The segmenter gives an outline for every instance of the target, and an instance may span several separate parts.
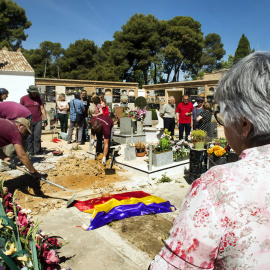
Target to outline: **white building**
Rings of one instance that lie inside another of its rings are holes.
[[[24,57],[19,48],[17,52],[10,51],[4,46],[0,52],[0,88],[5,88],[9,91],[9,95],[6,101],[12,101],[19,102],[21,97],[27,94],[26,90],[29,86],[35,84],[35,74],[33,69]]]

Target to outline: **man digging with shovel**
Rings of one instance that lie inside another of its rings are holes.
[[[3,147],[10,144],[13,144],[18,157],[19,157],[20,161],[26,166],[32,175],[33,176],[37,179],[38,179],[42,178],[40,173],[36,171],[24,150],[22,144],[22,137],[31,134],[30,126],[30,122],[27,119],[23,118],[18,118],[15,122],[5,119],[0,119],[0,158],[4,160],[4,161],[8,161],[10,159],[4,154],[3,149]]]

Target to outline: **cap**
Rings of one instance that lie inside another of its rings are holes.
[[[24,118],[19,118],[15,120],[17,122],[25,126],[30,134],[32,133],[30,128],[31,126],[31,125],[30,121]]]
[[[8,90],[4,88],[0,88],[0,95],[7,94],[8,92]]]
[[[204,98],[202,97],[198,97],[197,99],[197,103],[199,101],[203,102],[204,100]]]
[[[34,85],[30,85],[28,89],[27,88],[27,92],[32,92],[33,93],[35,92],[39,93],[38,88],[38,87]]]

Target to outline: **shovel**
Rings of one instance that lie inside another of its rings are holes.
[[[109,168],[105,168],[105,175],[111,175],[116,173],[115,169],[112,169],[114,158],[115,149],[114,148],[111,156],[111,160],[110,163]]]
[[[41,177],[41,180],[53,185],[64,190],[71,191],[75,193],[72,198],[67,201],[66,207],[68,208],[74,201],[77,197],[77,193],[74,191],[66,188],[57,184],[46,179]],[[17,169],[27,174],[32,176],[33,175],[29,172],[17,166],[16,165],[16,169]],[[6,161],[2,161],[6,164],[9,165],[11,165],[11,163]]]

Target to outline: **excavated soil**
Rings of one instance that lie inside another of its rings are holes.
[[[92,197],[99,196],[103,196],[107,195],[111,192],[117,192],[114,188],[114,183],[127,180],[124,174],[120,175],[118,173],[111,175],[105,175],[105,168],[101,163],[101,159],[95,160],[83,157],[82,159],[71,155],[67,157],[63,158],[58,161],[49,163],[54,168],[47,170],[45,165],[44,173],[47,172],[46,179],[76,192],[87,190],[91,191]],[[74,194],[73,192],[63,190],[53,185],[41,181],[34,180],[30,175],[24,175],[17,177],[12,176],[4,172],[0,173],[0,178],[4,178],[4,186],[7,187],[9,192],[14,193],[16,189],[16,195],[18,203],[24,208],[33,210],[33,215],[42,212],[46,212],[54,208],[59,208],[69,200]],[[85,196],[77,199],[86,200],[88,196]],[[116,172],[121,169],[114,166],[116,168]]]

